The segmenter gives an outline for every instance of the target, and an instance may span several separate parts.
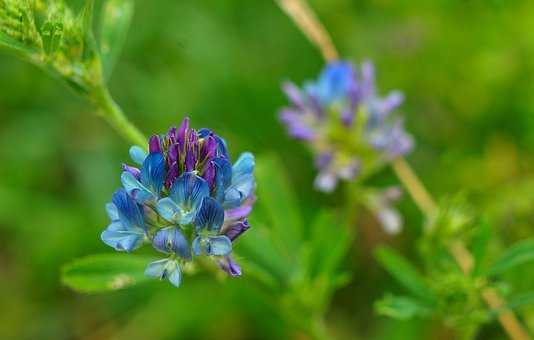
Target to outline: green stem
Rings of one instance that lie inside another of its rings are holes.
[[[91,97],[94,104],[98,109],[97,114],[103,118],[125,139],[134,144],[142,147],[146,147],[147,141],[146,137],[143,134],[126,116],[118,104],[114,101],[105,85],[103,85],[95,89],[95,90]]]

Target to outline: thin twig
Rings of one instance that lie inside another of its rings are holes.
[[[307,37],[319,50],[322,54],[326,62],[333,60],[338,59],[338,54],[327,32],[317,18],[313,11],[304,0],[275,0],[283,11],[289,16]],[[414,201],[425,216],[432,216],[437,210],[437,205],[422,183],[406,161],[402,158],[398,158],[391,164],[397,176],[411,196]],[[496,290],[492,288],[487,287],[482,290],[482,297],[490,308],[502,311],[499,316],[499,320],[509,337],[514,340],[526,340],[531,339],[529,335],[523,328],[516,316],[511,310],[505,308],[506,303]],[[469,275],[473,267],[474,261],[471,254],[462,242],[456,242],[449,247],[449,251],[465,275]]]

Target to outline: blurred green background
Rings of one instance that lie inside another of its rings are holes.
[[[120,163],[128,159],[128,145],[94,114],[90,105],[41,71],[6,54],[0,54],[0,339],[305,339],[286,324],[244,277],[220,282],[203,275],[188,278],[179,290],[161,282],[101,296],[79,295],[62,286],[59,279],[60,266],[78,256],[113,251],[99,240],[100,231],[108,224],[103,207],[119,184]],[[417,149],[408,158],[435,196],[462,191],[490,218],[505,245],[532,234],[534,183],[534,3],[520,0],[500,1],[385,1],[316,0],[311,2],[344,57],[359,62],[369,58],[376,63],[380,90],[402,89],[407,99],[402,108],[408,128],[417,140]],[[299,83],[316,75],[322,66],[321,56],[272,1],[159,1],[137,1],[134,22],[123,53],[111,80],[111,91],[132,120],[147,133],[162,132],[189,114],[195,127],[209,126],[227,139],[234,155],[247,149],[257,154],[275,153],[287,168],[307,222],[319,207],[340,205],[340,195],[327,196],[313,191],[313,160],[303,145],[289,139],[276,117],[276,110],[287,103],[279,88],[282,80],[290,79]],[[409,256],[415,254],[413,242],[421,232],[421,216],[406,196],[400,204],[406,222],[403,234],[393,237],[384,234],[372,215],[362,210],[359,221],[352,226],[358,232],[345,264],[354,274],[349,285],[337,292],[327,316],[330,331],[343,339],[404,339],[449,337],[438,325],[427,321],[398,322],[376,316],[371,305],[386,290],[400,289],[372,258],[372,251],[378,244],[390,243]],[[533,286],[534,273],[525,269],[510,274],[519,286]],[[479,339],[505,338],[498,324],[484,327]],[[395,178],[388,168],[371,180],[377,184],[395,184]],[[534,310],[523,310],[526,323],[534,329]]]

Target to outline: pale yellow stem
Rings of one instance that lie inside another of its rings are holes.
[[[305,35],[320,51],[326,61],[330,61],[338,59],[338,54],[329,35],[318,19],[313,11],[305,1],[301,0],[275,0],[283,11],[288,15]]]
[[[310,6],[303,0],[275,0],[283,11],[289,16],[306,36],[319,50],[327,62],[338,59],[338,54],[329,35],[317,18]],[[404,158],[398,158],[392,162],[392,166],[397,176],[421,211],[428,217],[434,215],[438,207],[432,197],[414,172]],[[505,307],[506,303],[496,290],[492,288],[487,287],[482,290],[481,295],[490,308],[500,311],[499,320],[504,329],[510,338],[514,340],[524,340],[531,339],[529,335],[523,328],[519,321],[513,312]],[[448,248],[451,254],[465,275],[469,275],[474,265],[474,261],[472,255],[463,243],[459,242],[455,242]]]

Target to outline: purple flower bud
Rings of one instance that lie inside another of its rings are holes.
[[[181,145],[185,145],[185,144],[187,133],[189,129],[189,119],[187,116],[182,122],[178,130],[177,137],[177,143],[178,141]]]
[[[180,144],[176,143],[171,145],[168,150],[168,160],[170,164],[172,164],[178,161],[180,156],[180,151],[181,147]]]
[[[208,137],[204,139],[201,149],[200,154],[200,160],[204,161],[204,160],[213,158],[216,154],[217,148],[217,142],[213,136],[208,136]]]
[[[195,169],[197,162],[197,152],[196,145],[191,145],[190,147],[189,145],[185,158],[185,171],[189,172],[195,170]]]
[[[171,127],[168,132],[167,135],[167,137],[171,143],[172,144],[176,143],[177,139],[177,128],[175,127]]]
[[[160,139],[159,136],[155,135],[154,135],[150,137],[149,144],[149,152],[152,153],[162,152],[160,143]]]
[[[178,176],[179,174],[179,167],[177,163],[175,161],[169,168],[165,182],[165,186],[168,188],[170,188]]]
[[[140,171],[138,168],[130,166],[126,164],[123,164],[122,167],[123,171],[125,171],[131,173],[137,179],[141,178],[140,177]]]
[[[220,268],[231,276],[233,277],[237,277],[242,275],[242,272],[240,266],[229,256],[225,256],[225,257],[221,259],[218,261]]]
[[[216,166],[213,161],[209,161],[205,166],[204,168],[204,172],[202,176],[206,181],[209,185],[210,191],[212,190],[215,184],[216,168]]]
[[[224,232],[225,235],[232,241],[236,240],[239,236],[249,229],[250,227],[248,220],[244,220],[235,222],[234,224],[228,226]]]

